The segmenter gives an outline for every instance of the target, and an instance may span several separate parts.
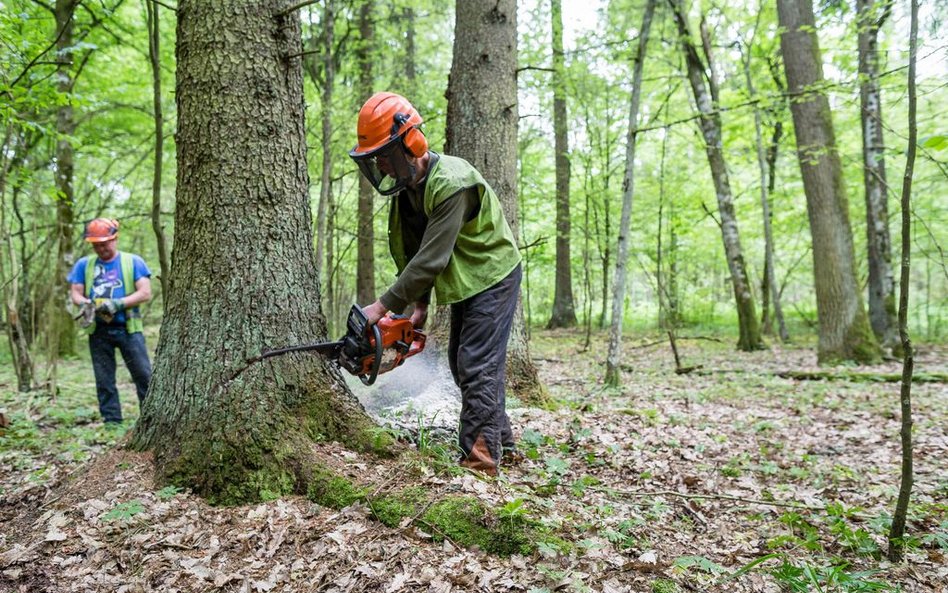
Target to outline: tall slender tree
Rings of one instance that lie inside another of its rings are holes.
[[[553,91],[556,210],[556,258],[554,296],[551,317],[547,327],[551,328],[576,326],[577,321],[572,291],[570,197],[569,189],[570,181],[570,166],[568,136],[567,94],[565,80],[565,63],[563,45],[562,0],[551,0],[551,12],[553,65],[552,80]]]
[[[160,281],[163,298],[163,305],[167,303],[166,297],[170,292],[170,263],[169,250],[161,216],[161,205],[164,139],[164,129],[161,90],[160,27],[159,6],[150,0],[144,0],[149,43],[149,63],[152,74],[153,96],[153,114],[155,133],[155,143],[152,185],[152,203],[151,220],[156,239],[159,259]]]
[[[879,77],[879,60],[878,33],[891,13],[893,0],[857,0],[858,48],[861,117],[863,142],[863,164],[867,225],[868,269],[868,313],[873,332],[884,347],[898,349],[899,343],[896,314],[895,286],[891,261],[891,244],[888,216],[888,186],[886,176],[882,110],[882,94]]]
[[[657,3],[656,0],[648,0],[639,32],[636,53],[633,66],[633,86],[629,106],[629,115],[626,145],[625,171],[622,186],[623,190],[622,211],[619,227],[615,277],[613,288],[609,348],[607,356],[605,381],[608,386],[616,387],[620,385],[621,342],[625,296],[630,231],[634,192],[634,176],[635,154],[643,70],[650,28]]]
[[[780,41],[789,92],[792,96],[791,104],[799,163],[804,185],[813,249],[815,288],[819,326],[818,356],[821,362],[852,360],[863,362],[876,361],[879,356],[879,348],[868,321],[857,277],[847,197],[828,99],[823,89],[822,62],[811,0],[777,0],[779,22],[783,30]]]
[[[375,189],[361,174],[359,180],[357,253],[356,288],[356,301],[363,305],[371,304],[377,297],[375,285],[374,230],[375,220],[374,203]],[[358,87],[360,104],[374,92],[375,77],[373,68],[375,61],[375,32],[374,15],[376,11],[375,0],[363,0],[359,12],[359,24],[360,40],[356,51],[359,71]]]
[[[899,493],[888,539],[888,558],[894,562],[901,561],[906,544],[905,533],[908,508],[914,480],[912,432],[913,426],[913,415],[911,395],[912,380],[914,368],[914,352],[908,328],[908,314],[910,281],[911,247],[912,243],[911,230],[912,205],[911,196],[917,147],[917,95],[916,80],[918,37],[918,19],[919,5],[918,0],[910,0],[910,27],[908,83],[908,121],[909,131],[905,170],[903,177],[901,200],[901,243],[902,253],[900,271],[900,290],[898,318],[903,364],[900,391],[901,428],[900,432],[901,452],[901,469]]]
[[[688,77],[700,115],[700,125],[717,199],[723,243],[737,308],[739,327],[738,348],[747,352],[763,348],[752,290],[743,256],[727,167],[724,156],[721,118],[717,107],[719,98],[717,78],[711,60],[710,43],[706,34],[701,35],[709,66],[705,66],[692,40],[682,0],[669,0],[678,31],[680,44],[685,58]]]
[[[446,152],[466,159],[480,171],[501,200],[506,218],[517,238],[519,233],[517,159],[517,130],[518,118],[517,83],[517,13],[515,0],[457,0],[456,5],[456,21],[452,65],[446,94],[448,101],[446,135]],[[546,397],[530,355],[521,301],[517,309],[508,346],[506,382],[508,389],[524,402],[539,403]]]
[[[765,278],[762,284],[762,299],[765,316],[768,309],[768,299],[772,298],[775,316],[778,322],[780,340],[786,342],[789,338],[784,320],[779,291],[775,278],[774,249],[773,232],[772,232],[768,178],[773,175],[773,168],[767,158],[762,135],[762,119],[760,106],[754,104],[754,115],[755,143],[759,171],[760,185],[760,199],[762,214],[765,244]],[[751,51],[754,37],[742,53],[745,78],[749,95],[752,101],[757,95],[751,72]],[[762,319],[762,324],[765,328],[770,324]],[[755,24],[754,35],[756,35],[757,24]]]
[[[326,339],[325,321],[319,311],[320,291],[312,245],[302,92],[300,18],[281,0],[181,0],[178,5],[177,42],[177,166],[176,237],[171,275],[174,286],[162,327],[152,383],[133,437],[133,446],[153,451],[160,476],[188,487],[216,502],[238,502],[291,492],[306,493],[320,478],[312,445],[314,438],[334,439],[357,447],[371,443],[370,420],[331,365],[312,355],[289,355],[247,367],[245,361],[266,347]]]
[[[58,355],[74,354],[76,350],[76,334],[72,321],[62,305],[69,288],[66,278],[75,260],[75,226],[74,161],[73,137],[76,127],[72,96],[74,80],[74,54],[76,50],[74,36],[74,11],[78,4],[78,0],[56,0],[54,11],[56,31],[57,89],[65,98],[56,110],[56,125],[55,172],[58,250],[56,270],[56,283],[59,287],[54,293],[51,301],[49,318],[53,320],[50,336]]]

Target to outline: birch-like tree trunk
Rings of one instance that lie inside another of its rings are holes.
[[[626,150],[625,169],[622,186],[623,190],[622,210],[618,232],[618,239],[615,276],[614,277],[609,347],[607,356],[605,382],[608,386],[615,387],[621,385],[621,342],[623,319],[623,310],[626,282],[630,231],[634,192],[635,145],[637,137],[638,119],[644,61],[652,19],[655,11],[657,0],[648,0],[639,32],[636,57],[633,66],[633,85],[630,101],[628,127],[626,138]]]
[[[570,182],[570,167],[568,137],[568,128],[565,80],[565,64],[563,48],[563,29],[561,0],[551,0],[551,10],[553,67],[552,79],[553,93],[553,114],[555,166],[556,218],[556,255],[554,297],[551,316],[547,328],[572,327],[577,323],[572,288],[571,259]]]
[[[822,89],[823,81],[822,63],[811,0],[777,0],[779,22],[783,30],[780,41],[789,91],[800,167],[804,184],[813,249],[815,286],[819,327],[818,357],[821,362],[848,360],[870,362],[879,359],[879,348],[868,321],[857,279],[851,227],[846,192],[828,99]]]
[[[687,74],[701,118],[700,125],[717,198],[722,238],[738,314],[739,328],[738,349],[745,351],[753,351],[763,347],[754,299],[743,256],[739,235],[738,226],[723,148],[722,127],[720,117],[716,107],[718,92],[713,68],[705,68],[691,37],[681,0],[668,0],[672,7],[687,68]],[[710,61],[710,43],[705,43],[705,52]]]
[[[878,32],[891,13],[892,0],[857,0],[858,49],[864,178],[867,226],[868,270],[868,312],[871,326],[876,337],[885,348],[898,350],[899,343],[894,280],[891,262],[891,244],[888,216],[888,186],[886,177],[879,63]]]
[[[266,348],[326,340],[325,322],[319,311],[320,291],[311,238],[301,67],[300,19],[295,12],[280,16],[287,4],[279,0],[182,0],[178,3],[176,100],[178,105],[176,235],[171,274],[173,285],[159,341],[153,378],[132,443],[134,447],[153,451],[159,475],[220,503],[234,503],[294,492],[305,494],[320,470],[314,466],[313,439],[333,439],[355,447],[370,447],[372,422],[331,365],[315,354],[293,354],[246,367],[246,360]]]
[[[456,5],[456,19],[453,58],[447,91],[446,152],[465,159],[481,172],[498,196],[515,237],[519,236],[517,157],[518,102],[517,97],[517,16],[515,0],[457,0]],[[534,404],[544,402],[546,395],[530,356],[521,301],[515,314],[508,347],[506,380],[508,389],[524,402]]]
[[[375,217],[374,212],[375,190],[365,177],[359,174],[359,186],[357,240],[356,300],[360,305],[365,306],[375,301],[377,297],[375,284],[374,257],[374,231]],[[375,0],[364,0],[359,10],[359,27],[360,37],[356,52],[359,70],[358,81],[359,96],[357,101],[360,105],[375,92],[374,64],[376,59],[374,14],[375,16]]]

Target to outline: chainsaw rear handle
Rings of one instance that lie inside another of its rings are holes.
[[[373,384],[376,380],[380,371],[384,346],[380,329],[378,324],[374,324],[366,328],[366,332],[372,334],[369,340],[370,344],[374,343],[374,355],[371,356],[371,362],[366,365],[368,372],[358,375],[364,385],[369,386]]]

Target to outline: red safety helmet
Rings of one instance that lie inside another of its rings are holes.
[[[358,143],[349,153],[363,174],[382,195],[390,195],[402,189],[415,176],[415,169],[406,156],[420,158],[428,152],[428,142],[419,127],[424,121],[409,101],[400,95],[388,92],[378,92],[366,101],[359,112],[357,127]]]
[[[86,226],[84,237],[85,241],[93,243],[98,243],[112,240],[117,237],[119,228],[119,223],[116,219],[98,218],[89,222]]]

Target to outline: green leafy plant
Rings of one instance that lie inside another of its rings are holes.
[[[781,565],[769,572],[783,588],[794,593],[809,593],[815,591],[823,593],[835,592],[844,593],[867,593],[897,591],[895,587],[884,582],[870,579],[877,571],[848,572],[841,566],[830,565],[820,566],[803,563],[798,564],[791,560],[785,558]]]
[[[701,556],[681,556],[674,561],[673,566],[683,570],[696,570],[704,573],[716,575],[726,573],[727,569],[705,557]]]
[[[167,500],[172,498],[179,493],[183,491],[183,489],[173,485],[169,485],[157,491],[156,494],[157,497],[162,500]]]
[[[111,522],[115,521],[126,522],[130,521],[133,517],[145,511],[144,507],[141,501],[137,500],[132,500],[118,505],[108,512],[101,516],[101,520],[107,522]]]

